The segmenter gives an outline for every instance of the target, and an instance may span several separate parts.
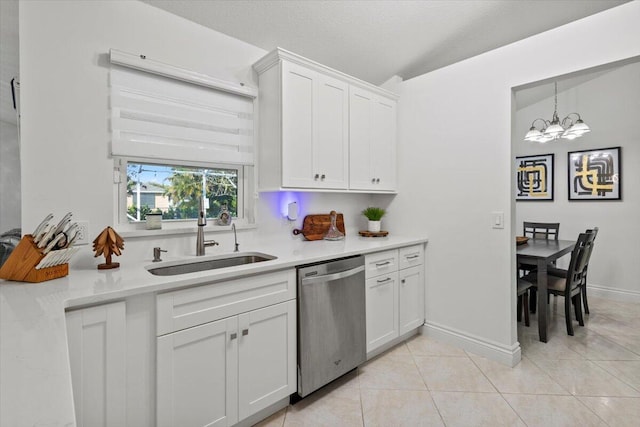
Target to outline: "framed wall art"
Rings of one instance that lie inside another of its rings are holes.
[[[608,148],[568,152],[568,197],[569,201],[578,200],[621,200],[621,147]]]
[[[515,161],[516,183],[516,192],[515,197],[516,201],[552,201],[554,198],[554,179],[553,175],[554,167],[554,154],[546,154],[542,155],[516,157]]]

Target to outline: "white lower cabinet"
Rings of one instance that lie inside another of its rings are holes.
[[[367,344],[367,352],[371,351],[399,336],[398,321],[398,274],[395,272],[366,280],[366,322]]]
[[[158,337],[157,342],[157,426],[230,426],[284,398],[296,390],[295,362],[296,352],[296,303],[292,300],[204,324]]]
[[[239,333],[238,352],[239,362],[238,371],[239,419],[242,420],[288,396],[297,390],[296,363],[296,301],[288,301],[283,303],[246,313],[239,316]]]
[[[116,302],[98,306],[70,311],[66,313],[66,319],[69,353],[76,420],[77,426],[107,426],[120,427],[126,425],[126,340],[126,317],[125,302]]]
[[[398,283],[399,329],[399,335],[402,335],[420,326],[424,323],[425,316],[424,309],[424,278],[422,266],[418,266],[398,271]]]
[[[237,339],[230,339],[233,333],[237,336],[237,316],[202,325],[160,337],[157,341],[157,426],[226,426],[231,425],[238,420],[237,403]]]
[[[423,266],[424,252],[424,245],[416,245],[394,250],[375,253],[366,256],[366,291],[367,353],[370,353],[397,338],[421,326],[424,322],[424,270]]]

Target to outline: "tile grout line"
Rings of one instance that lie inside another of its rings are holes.
[[[574,395],[573,397],[578,401],[580,405],[584,406],[586,409],[592,413],[606,425],[609,426],[609,423],[608,423],[597,413],[584,403],[579,397]]]
[[[359,365],[356,369],[356,375],[357,387],[359,395],[360,408],[362,423],[362,427],[366,427],[366,422],[365,418],[363,401],[362,394],[362,389],[360,386],[360,369]]]
[[[482,374],[486,378],[503,400],[511,409],[523,423],[526,427],[528,425],[521,415],[510,403],[505,397],[494,382],[493,382],[476,362],[473,358],[469,356],[469,358],[471,361]]]
[[[634,385],[629,383],[625,377],[621,377],[615,373],[610,371],[606,368],[600,365],[598,362],[640,362],[640,361],[616,360],[601,360],[599,361],[595,360],[591,360],[592,363],[605,372],[610,375],[617,379],[637,392],[640,393],[640,389]],[[610,396],[613,397],[635,397],[640,398],[640,394],[639,396]]]
[[[415,355],[407,343],[407,348],[411,356],[413,362],[424,384],[426,389],[429,394],[429,397],[433,406],[436,410],[440,419],[445,427],[447,425],[441,412],[436,403],[431,390],[427,382],[419,368],[415,359]]]
[[[562,390],[566,392],[566,395],[573,396],[573,395],[570,390],[569,390],[557,381],[541,366],[533,360],[524,355],[521,357],[525,358],[535,366],[542,372],[547,376],[550,381],[559,386]],[[585,360],[583,359],[576,359],[579,360]],[[563,359],[557,359],[560,360],[565,360]],[[572,359],[568,359],[566,360],[570,360]]]

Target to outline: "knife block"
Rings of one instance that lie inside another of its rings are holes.
[[[29,235],[25,235],[21,240],[0,269],[0,278],[7,280],[37,283],[62,277],[67,276],[69,271],[68,267],[68,263],[39,269],[34,269],[45,256],[33,241],[33,236]]]

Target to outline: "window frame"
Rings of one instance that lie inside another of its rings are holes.
[[[193,167],[207,169],[230,169],[237,170],[238,178],[237,191],[237,217],[233,217],[232,223],[235,223],[237,228],[250,228],[255,227],[256,210],[255,190],[256,186],[255,179],[255,165],[232,164],[208,162],[199,162],[132,157],[114,157],[114,222],[123,233],[128,237],[168,234],[192,234],[197,223],[197,218],[189,219],[182,219],[162,220],[162,229],[156,230],[147,230],[145,221],[134,222],[127,219],[127,164],[132,163],[139,163],[163,166],[176,166]],[[228,231],[229,226],[217,225],[215,218],[208,217],[205,231]]]

